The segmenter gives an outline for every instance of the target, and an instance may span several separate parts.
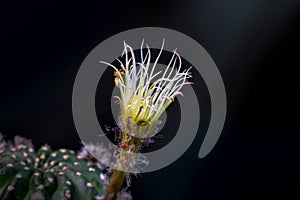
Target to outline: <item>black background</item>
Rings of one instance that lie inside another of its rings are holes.
[[[180,1],[86,1],[79,2],[69,1],[39,1],[35,2],[12,0],[3,3],[1,21],[0,122],[0,131],[9,138],[17,134],[32,138],[36,146],[47,143],[56,148],[63,147],[80,149],[80,141],[73,123],[71,105],[72,89],[76,74],[83,60],[92,49],[108,37],[128,29],[147,26],[155,26],[169,28],[185,33],[200,43],[209,53],[217,65],[224,80],[228,101],[228,113],[224,129],[219,141],[211,153],[203,159],[199,159],[197,155],[203,136],[198,136],[187,152],[178,160],[162,170],[145,174],[134,180],[131,188],[133,199],[300,199],[299,146],[299,99],[297,95],[300,90],[299,78],[300,14],[300,1],[256,0],[249,1],[231,0],[210,1],[206,0]]]

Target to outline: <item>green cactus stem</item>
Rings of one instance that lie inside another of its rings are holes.
[[[4,148],[0,149],[0,199],[6,200],[49,200],[72,199],[77,200],[102,199],[105,193],[105,182],[101,178],[102,170],[96,166],[92,166],[88,164],[88,161],[77,155],[71,150],[61,149],[57,151],[53,151],[48,145],[42,146],[37,152],[31,147],[23,145],[19,145],[18,148]]]

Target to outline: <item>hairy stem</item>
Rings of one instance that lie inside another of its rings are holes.
[[[115,169],[110,179],[110,181],[106,189],[106,194],[104,198],[104,200],[113,200],[117,199],[117,195],[120,190],[121,189],[125,179],[126,179],[126,175],[125,172]],[[125,142],[125,144],[123,148],[121,149],[128,151],[134,152],[134,153],[138,152],[142,145],[142,141],[138,138],[132,137],[128,141],[126,136],[122,138],[122,142]],[[133,145],[134,145],[132,149],[129,148]],[[118,164],[122,164],[120,160]],[[121,134],[124,136],[125,134],[126,133]]]

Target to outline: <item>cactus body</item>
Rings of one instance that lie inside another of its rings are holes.
[[[19,148],[9,148],[0,150],[0,199],[19,200],[45,200],[76,199],[80,200],[101,199],[105,192],[105,183],[101,181],[100,176],[102,172],[98,167],[89,165],[87,161],[79,157],[71,150],[61,149],[57,151],[52,151],[50,147],[46,145],[41,147],[36,153],[33,148],[26,146],[22,146]]]

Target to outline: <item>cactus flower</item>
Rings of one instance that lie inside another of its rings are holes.
[[[153,59],[151,56],[151,51],[148,45],[146,45],[146,53],[144,53],[144,41],[142,42],[140,50],[140,59],[136,58],[133,48],[124,42],[124,49],[121,56],[124,62],[118,59],[119,67],[103,61],[100,62],[113,68],[115,77],[114,81],[120,92],[119,96],[114,96],[120,102],[120,108],[121,112],[118,121],[118,125],[122,133],[121,140],[119,144],[120,151],[117,157],[117,161],[115,169],[113,172],[106,190],[106,195],[104,200],[109,200],[114,199],[117,193],[121,188],[125,178],[129,179],[129,174],[124,172],[131,168],[131,171],[135,171],[139,172],[139,167],[137,163],[141,163],[135,155],[130,152],[137,153],[142,146],[149,141],[152,136],[156,133],[156,129],[159,119],[168,106],[169,106],[177,95],[182,95],[181,90],[184,85],[191,84],[188,79],[192,77],[190,73],[190,68],[181,71],[182,60],[175,49],[171,58],[165,69],[157,72],[156,69],[163,51],[164,45],[164,39],[158,55]],[[142,160],[142,163],[147,163]],[[154,63],[150,62],[154,60]]]
[[[163,51],[164,43],[164,39],[160,51],[153,64],[150,63],[151,57],[151,52],[149,46],[146,44],[147,51],[145,56],[143,52],[144,42],[142,42],[140,52],[141,60],[137,60],[132,48],[124,42],[124,50],[121,57],[125,56],[125,64],[118,59],[116,60],[120,63],[120,68],[109,63],[101,61],[101,62],[110,66],[114,69],[115,84],[119,89],[120,95],[116,97],[120,102],[121,112],[119,123],[120,128],[129,135],[141,138],[145,138],[153,135],[153,131],[156,123],[162,114],[174,99],[178,95],[182,95],[181,90],[184,85],[191,84],[187,79],[191,77],[190,70],[191,68],[181,71],[182,60],[176,50],[173,51],[172,57],[164,71],[155,72],[158,62]]]

